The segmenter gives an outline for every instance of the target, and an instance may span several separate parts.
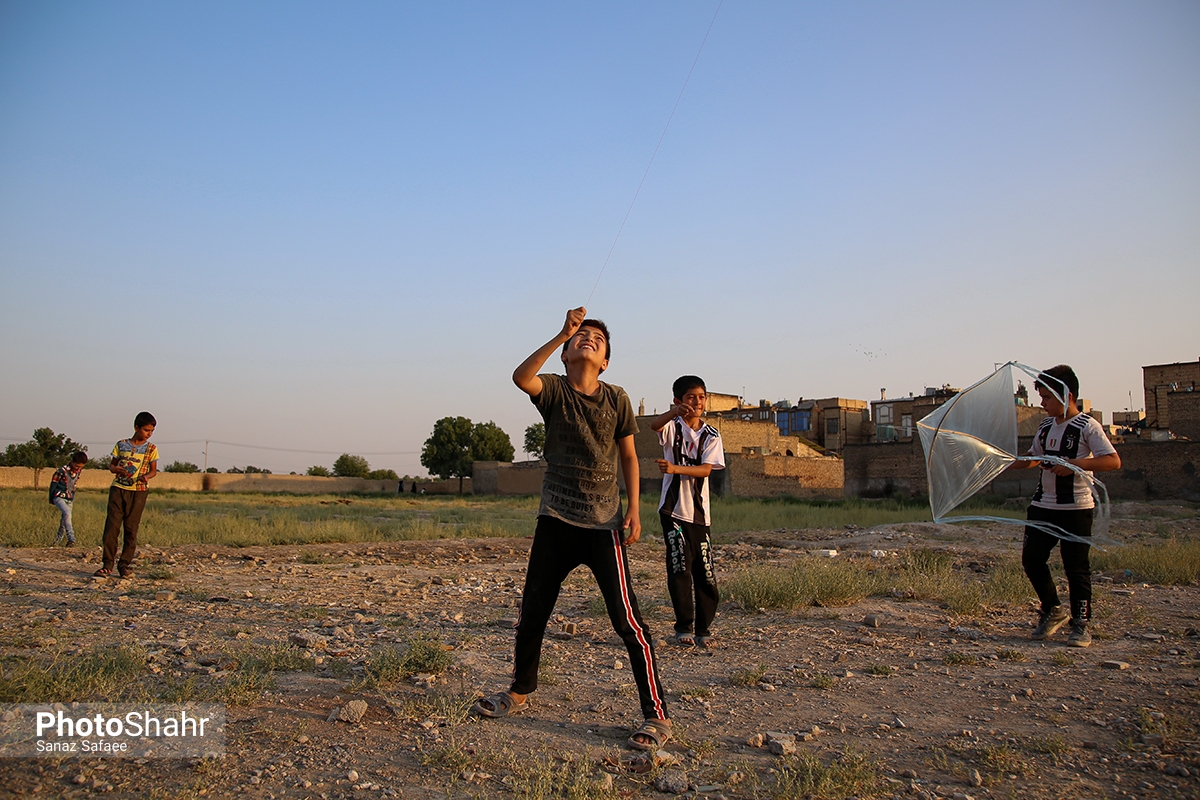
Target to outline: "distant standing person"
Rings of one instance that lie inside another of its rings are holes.
[[[1069,647],[1088,647],[1092,639],[1087,627],[1091,618],[1092,600],[1090,545],[1057,537],[1028,525],[1025,530],[1022,558],[1023,567],[1041,602],[1039,621],[1032,634],[1034,640],[1046,640],[1070,621]],[[1043,408],[1049,416],[1041,424],[1028,454],[1034,456],[1056,456],[1081,469],[1091,472],[1117,470],[1122,460],[1097,421],[1078,410],[1079,380],[1070,366],[1058,365],[1039,374],[1035,385]],[[1009,469],[1040,468],[1040,479],[1027,512],[1027,519],[1053,524],[1070,534],[1080,537],[1091,537],[1094,512],[1094,500],[1087,480],[1064,465],[1033,461],[1017,461]],[[1058,545],[1069,588],[1070,613],[1063,609],[1048,564],[1050,553]]]
[[[103,562],[95,577],[110,577],[115,564],[121,577],[132,577],[138,530],[147,499],[148,483],[157,473],[158,452],[156,446],[149,441],[156,427],[156,421],[152,414],[144,411],[135,416],[133,437],[119,441],[113,447],[109,469],[115,476],[109,495],[106,521],[103,538]],[[124,542],[118,558],[118,544],[123,527]]]
[[[49,489],[49,502],[61,511],[61,521],[54,540],[56,544],[64,540],[65,547],[73,547],[77,543],[72,521],[73,500],[76,483],[88,459],[87,454],[81,451],[75,451],[68,464],[57,469],[52,478]]]
[[[622,388],[598,380],[608,367],[611,350],[608,330],[602,321],[587,319],[583,307],[568,311],[561,331],[522,362],[513,373],[514,383],[531,398],[546,424],[544,458],[547,463],[534,538],[530,552],[516,632],[513,679],[509,689],[479,700],[473,711],[483,717],[504,717],[527,709],[538,684],[538,669],[545,630],[565,579],[574,568],[585,564],[595,576],[613,627],[625,644],[645,721],[627,740],[634,749],[658,751],[672,735],[649,630],[642,619],[632,585],[626,549],[640,538],[638,458],[633,444],[637,426],[630,400]],[[560,347],[566,375],[537,372]],[[622,512],[618,483],[618,465],[625,480],[629,508]]]
[[[710,535],[711,523],[710,474],[724,467],[723,445],[718,431],[701,420],[706,404],[706,385],[700,377],[686,374],[673,382],[673,406],[651,422],[651,428],[658,433],[665,457],[657,460],[663,479],[659,513],[664,535],[668,587],[675,615],[675,644],[708,646],[712,638],[711,627],[719,601],[711,550]]]

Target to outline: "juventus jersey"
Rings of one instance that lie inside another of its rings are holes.
[[[1032,456],[1051,455],[1066,459],[1074,459],[1107,455],[1117,453],[1099,423],[1090,416],[1080,413],[1058,424],[1053,416],[1043,419],[1029,452]],[[1081,476],[1073,472],[1065,477],[1043,467],[1038,486],[1034,493],[1031,504],[1040,508],[1069,510],[1094,508],[1094,502],[1088,482]]]
[[[712,465],[713,469],[723,469],[725,465],[723,447],[719,432],[710,425],[703,424],[699,430],[693,430],[677,416],[659,431],[659,440],[663,447],[665,460],[673,464],[688,466]],[[702,525],[711,525],[711,509],[708,479],[675,474],[664,474],[659,511],[682,521]]]

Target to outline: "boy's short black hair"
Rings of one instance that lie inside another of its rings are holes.
[[[1064,385],[1071,396],[1078,400],[1079,396],[1079,381],[1072,368],[1064,363],[1041,372],[1037,380],[1037,384],[1044,386],[1056,394],[1062,392]],[[1068,402],[1069,398],[1064,396],[1062,399],[1064,404]]]
[[[706,385],[702,378],[694,375],[684,375],[675,380],[672,387],[673,399],[681,399],[686,392],[697,387],[704,390],[707,393]]]
[[[70,463],[85,463],[89,460],[87,454],[82,451],[76,451],[71,455]]]
[[[611,359],[611,340],[608,328],[602,320],[594,319],[585,319],[580,325],[576,332],[580,329],[587,327],[593,328],[599,330],[604,336],[606,345],[605,360]],[[567,348],[569,341],[563,345],[562,352],[565,353]]]
[[[156,419],[149,411],[144,411],[137,414],[134,421],[134,428],[140,428],[146,425],[151,425],[156,426]]]

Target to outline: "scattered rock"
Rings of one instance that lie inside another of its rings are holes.
[[[678,795],[687,792],[690,787],[690,783],[685,773],[677,770],[667,770],[657,777],[654,781],[654,788],[661,793],[673,794]]]
[[[765,736],[761,733],[754,733],[748,737],[746,743],[748,746],[757,748],[762,747],[765,741]]]
[[[296,646],[306,650],[325,650],[328,646],[328,640],[325,636],[309,631],[302,631],[292,634],[290,641]]]
[[[1099,666],[1103,669],[1116,670],[1124,670],[1129,669],[1130,665],[1125,662],[1114,660],[1106,660],[1101,662]]]
[[[362,720],[368,708],[366,701],[356,699],[348,702],[342,706],[335,708],[329,716],[328,721],[339,721],[351,724],[357,724]]]
[[[774,741],[768,742],[768,748],[771,753],[778,756],[795,754],[797,751],[796,740],[794,738],[790,740]]]
[[[971,787],[981,787],[983,784],[983,779],[979,769],[972,769],[968,776],[968,782]]]
[[[880,615],[875,614],[870,614],[864,617],[862,624],[867,627],[874,628],[879,628],[881,623]]]
[[[175,592],[169,591],[157,591],[155,594],[155,600],[159,602],[168,602],[176,599],[176,595]]]

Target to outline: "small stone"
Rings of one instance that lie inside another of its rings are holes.
[[[247,599],[252,599],[254,596],[252,592],[248,590],[246,591],[245,591],[243,596]]]
[[[290,640],[296,646],[306,650],[325,650],[328,646],[328,639],[324,636],[308,631],[301,631],[291,635]]]
[[[667,770],[654,780],[654,788],[659,792],[678,795],[687,792],[690,787],[690,783],[685,773],[678,770]]]
[[[561,627],[562,632],[573,636],[577,634],[578,628],[576,623],[564,623]]]
[[[620,670],[624,669],[624,665],[623,661],[619,659],[615,659],[613,665],[613,670]]]
[[[772,684],[765,682],[759,684],[760,689],[765,692],[772,692],[776,691],[776,687]]]
[[[901,777],[907,779],[914,780],[918,779],[918,773],[914,770],[910,769],[906,769],[899,773]]]
[[[359,773],[355,770],[349,770],[346,776],[347,780],[352,782],[356,782],[360,779]]]
[[[327,721],[339,721],[351,724],[358,724],[363,718],[368,708],[366,701],[356,699],[348,702],[342,706],[334,709]]]
[[[782,740],[770,741],[768,744],[769,751],[774,755],[782,756],[795,754],[797,751],[795,739],[788,740]]]
[[[309,742],[310,738],[306,735],[301,735],[296,738],[296,742],[299,744],[305,744]]]
[[[968,779],[969,785],[976,787],[981,787],[983,783],[983,779],[980,771],[976,769],[972,769],[969,774]]]
[[[72,782],[77,785],[82,785],[87,782],[87,777],[83,773],[79,773],[72,778]]]
[[[611,792],[613,785],[613,776],[606,772],[602,772],[595,782],[596,788],[601,792]]]
[[[881,623],[879,615],[871,614],[864,617],[862,624],[867,627],[874,628],[879,628]]]
[[[1101,662],[1099,666],[1103,669],[1118,670],[1122,670],[1129,669],[1130,665],[1128,663],[1116,660],[1106,660]]]
[[[159,602],[168,602],[176,599],[176,594],[171,591],[157,591],[155,594],[155,600]]]
[[[764,735],[761,733],[754,733],[748,737],[746,743],[748,746],[758,748],[763,746],[765,739]]]
[[[1142,743],[1151,746],[1157,746],[1161,747],[1164,741],[1164,737],[1160,734],[1143,733],[1141,737]]]

